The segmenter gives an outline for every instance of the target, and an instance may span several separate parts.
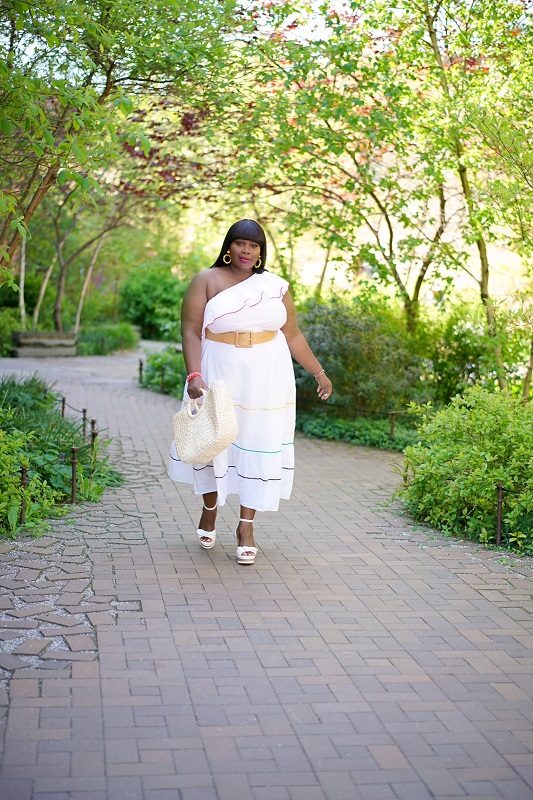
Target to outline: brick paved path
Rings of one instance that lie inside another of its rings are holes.
[[[220,511],[216,549],[201,551],[194,536],[200,501],[165,477],[166,458],[174,400],[136,388],[137,354],[103,358],[33,361],[0,360],[1,371],[40,372],[57,381],[56,388],[77,408],[85,407],[115,439],[114,456],[123,460],[127,483],[99,504],[78,507],[43,537],[0,546],[0,701],[5,709],[0,800],[411,800],[471,798],[522,800],[533,799],[533,690],[532,577],[529,562],[519,564],[414,527],[386,502],[398,480],[391,457],[382,452],[298,439],[295,492],[278,514],[260,514],[255,534],[261,549],[255,567],[238,567],[235,558],[235,502]]]

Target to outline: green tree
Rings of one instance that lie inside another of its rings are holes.
[[[138,140],[146,154],[150,146],[140,124],[128,119],[141,92],[179,92],[194,94],[199,85],[208,85],[216,93],[217,82],[228,79],[224,69],[230,50],[224,46],[227,29],[235,30],[235,0],[203,4],[187,0],[97,1],[72,3],[67,0],[44,0],[37,5],[19,0],[4,0],[0,7],[0,141],[6,178],[0,194],[0,267],[5,271],[42,200],[55,185],[74,180],[81,194],[96,186],[95,172],[118,156],[124,141],[134,145]]]
[[[234,135],[244,143],[238,173],[264,202],[290,216],[295,225],[321,230],[321,239],[345,254],[355,270],[363,270],[394,286],[404,305],[410,328],[415,329],[419,303],[435,279],[450,286],[456,269],[467,269],[477,283],[484,310],[492,358],[501,389],[507,385],[497,309],[490,292],[489,246],[498,234],[495,212],[484,191],[488,149],[478,131],[470,122],[473,106],[495,102],[509,71],[519,69],[531,45],[531,19],[523,4],[502,0],[401,0],[393,5],[383,0],[351,0],[340,8],[324,3],[318,19],[317,9],[301,11],[292,3],[293,18],[287,18],[287,5],[271,9],[270,27],[261,19],[258,25],[258,46],[245,52],[254,62],[257,84],[250,80],[243,90],[243,102],[231,117]],[[472,247],[477,253],[478,267],[472,268]]]

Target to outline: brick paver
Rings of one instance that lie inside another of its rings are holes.
[[[257,515],[256,536],[260,551],[254,567],[237,566],[233,531],[238,513],[234,497],[219,513],[217,546],[209,552],[199,548],[195,531],[200,504],[187,487],[169,482],[165,470],[175,400],[138,389],[135,382],[138,354],[59,360],[0,360],[2,371],[39,372],[50,378],[72,406],[85,409],[114,437],[113,458],[120,460],[127,482],[98,504],[77,506],[68,517],[54,521],[45,536],[0,544],[0,705],[4,709],[0,793],[1,800],[449,800],[468,797],[487,800],[533,800],[533,584],[530,560],[514,560],[412,525],[389,500],[398,479],[398,456],[346,445],[298,439],[295,492],[279,513]]]

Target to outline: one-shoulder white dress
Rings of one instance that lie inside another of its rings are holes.
[[[218,491],[218,505],[224,505],[228,495],[237,494],[241,505],[260,511],[278,510],[280,499],[290,498],[294,474],[295,384],[292,360],[284,334],[280,330],[287,318],[283,297],[288,288],[287,281],[265,270],[218,294],[206,304],[203,323],[201,369],[203,378],[208,386],[217,378],[226,382],[235,406],[238,422],[238,434],[234,443],[208,464],[184,464],[179,459],[173,442],[171,446],[168,473],[172,480],[191,484],[196,494]],[[234,331],[277,331],[277,336],[271,341],[244,348],[204,338],[206,327],[215,333]],[[183,404],[191,402],[185,386]]]

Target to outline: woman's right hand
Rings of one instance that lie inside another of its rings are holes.
[[[189,382],[187,388],[189,397],[192,399],[198,399],[203,396],[202,389],[207,391],[208,387],[201,377],[193,377]]]

